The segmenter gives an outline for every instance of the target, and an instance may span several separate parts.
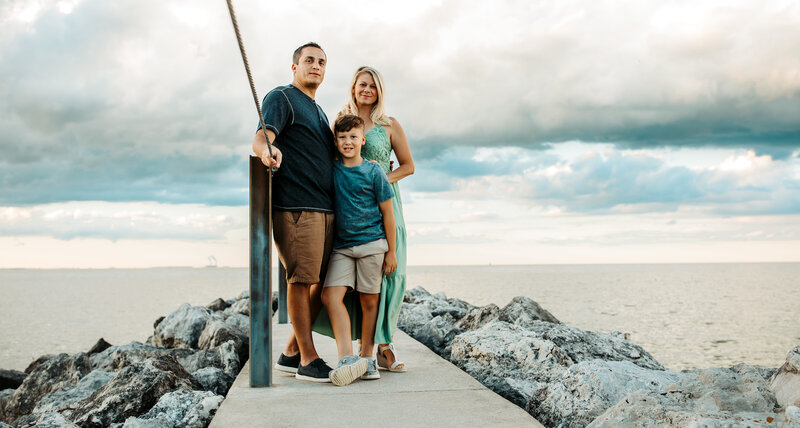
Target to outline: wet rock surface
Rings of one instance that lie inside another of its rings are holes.
[[[586,331],[564,324],[530,298],[518,297],[502,308],[492,304],[480,307],[440,294],[431,294],[419,287],[407,291],[398,324],[399,328],[464,370],[486,386],[523,408],[547,427],[651,427],[800,426],[800,346],[790,351],[785,365],[778,370],[741,364],[731,367],[677,372],[666,369],[645,350],[619,332],[605,333]]]

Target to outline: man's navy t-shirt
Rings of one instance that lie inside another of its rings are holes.
[[[334,153],[333,136],[326,115],[314,100],[292,85],[286,85],[274,89],[265,96],[262,105],[262,113],[266,127],[276,133],[274,145],[280,149],[283,155],[282,165],[273,176],[273,208],[278,211],[309,211],[333,213],[333,157]]]

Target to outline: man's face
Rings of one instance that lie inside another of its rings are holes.
[[[325,73],[326,61],[326,57],[324,53],[321,49],[313,47],[305,47],[302,51],[297,64],[292,64],[292,68],[295,83],[312,88],[317,88],[323,81]]]
[[[362,128],[358,127],[355,127],[347,131],[338,132],[336,136],[336,147],[343,159],[350,159],[360,156],[361,149],[365,142],[365,136]]]

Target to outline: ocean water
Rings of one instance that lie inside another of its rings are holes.
[[[770,367],[781,366],[789,350],[800,343],[800,263],[747,264],[566,265],[408,267],[409,287],[421,286],[433,293],[441,292],[477,305],[494,303],[502,307],[514,297],[522,295],[532,298],[563,322],[582,329],[601,332],[616,331],[630,333],[631,340],[642,346],[667,368],[678,370],[690,368],[725,367],[742,362]],[[143,341],[151,334],[153,321],[177,308],[182,302],[203,306],[218,297],[226,299],[236,296],[248,287],[248,269],[227,269],[162,268],[158,269],[57,270],[0,270],[0,368],[23,370],[34,358],[47,353],[87,351],[101,336],[113,344],[124,344],[134,340]]]

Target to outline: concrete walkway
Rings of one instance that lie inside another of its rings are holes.
[[[409,371],[405,373],[381,372],[381,379],[372,381],[357,380],[348,386],[341,387],[298,380],[273,369],[273,386],[264,388],[250,388],[249,383],[249,363],[244,367],[212,422],[210,428],[253,427],[454,427],[543,427],[540,423],[523,410],[485,387],[461,370],[399,330],[395,336],[396,346]],[[331,338],[315,334],[314,339],[319,353],[329,365],[335,365],[337,358],[335,343]],[[272,329],[276,339],[273,345],[273,361],[277,360],[292,326],[275,324]]]

